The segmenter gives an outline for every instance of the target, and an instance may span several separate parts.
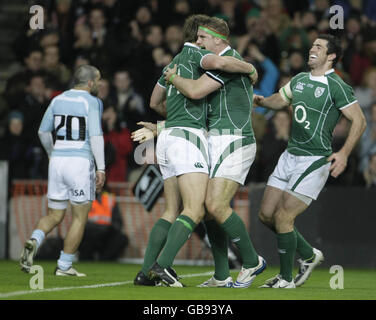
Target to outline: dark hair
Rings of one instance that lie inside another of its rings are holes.
[[[89,65],[83,65],[76,69],[74,73],[73,78],[73,83],[75,86],[80,85],[87,85],[88,81],[90,80],[94,80],[96,77],[99,70],[93,66]]]
[[[200,14],[195,14],[197,15],[192,15],[188,17],[185,21],[183,28],[184,41],[187,42],[196,42],[197,38],[197,31],[199,26],[201,25],[205,25],[210,21],[210,17],[206,15]]]
[[[228,25],[226,21],[220,18],[216,17],[212,17],[205,26],[216,31],[216,32],[221,34],[227,37],[229,36],[230,32]]]
[[[340,39],[332,35],[328,34],[323,34],[316,37],[319,39],[326,40],[327,42],[327,55],[335,53],[336,55],[335,59],[332,62],[332,67],[334,68],[338,61],[341,59],[343,50],[342,49],[341,43]]]

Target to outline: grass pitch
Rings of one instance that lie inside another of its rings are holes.
[[[177,273],[182,277],[182,282],[188,287],[182,288],[154,287],[142,287],[133,285],[133,279],[140,269],[140,265],[118,264],[120,263],[77,262],[75,265],[79,271],[88,274],[86,278],[62,277],[53,276],[53,272],[56,265],[56,261],[36,261],[35,264],[42,266],[44,271],[44,288],[40,290],[30,290],[30,280],[34,275],[21,272],[17,261],[0,261],[0,300],[141,300],[376,300],[376,275],[375,270],[356,269],[344,269],[344,289],[334,290],[330,288],[330,279],[335,275],[329,273],[329,269],[322,267],[316,269],[306,283],[301,287],[294,290],[286,290],[264,289],[258,288],[267,279],[272,277],[278,273],[279,269],[275,267],[268,267],[262,274],[257,277],[251,287],[247,289],[211,288],[197,288],[196,286],[210,277],[214,267],[176,266]],[[235,280],[239,271],[231,270],[232,276]]]

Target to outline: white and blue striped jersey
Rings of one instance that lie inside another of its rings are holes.
[[[103,105],[101,100],[93,96],[86,91],[82,90],[71,89],[57,96],[52,100],[43,117],[39,130],[43,132],[50,132],[55,131],[56,139],[51,156],[82,157],[92,160],[93,156],[90,144],[90,137],[95,136],[103,135],[101,124],[101,120],[103,109]]]

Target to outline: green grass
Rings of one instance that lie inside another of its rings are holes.
[[[330,288],[329,283],[331,275],[328,268],[320,268],[316,269],[305,285],[294,290],[259,289],[258,286],[264,283],[264,281],[278,273],[278,268],[268,267],[265,272],[258,276],[250,288],[246,289],[210,288],[197,288],[196,286],[211,276],[206,275],[183,278],[182,281],[188,287],[184,288],[150,287],[139,287],[133,285],[133,280],[140,267],[139,265],[133,265],[113,263],[89,263],[79,262],[75,264],[78,270],[87,274],[87,278],[55,277],[53,272],[56,265],[56,261],[36,261],[44,270],[44,291],[28,293],[30,289],[29,282],[33,275],[21,272],[18,263],[14,261],[0,261],[0,299],[20,300],[37,299],[47,300],[52,299],[57,300],[96,299],[103,300],[107,299],[116,300],[201,300],[300,300],[376,300],[376,275],[374,270],[354,269],[344,269],[344,290],[334,290]],[[213,267],[176,266],[176,270],[180,276],[191,275],[213,271]],[[122,284],[95,288],[73,288],[103,284],[120,283]],[[51,291],[52,288],[66,288],[70,289]],[[233,270],[231,275],[236,278],[238,271]],[[8,296],[16,292],[22,292],[17,294]]]

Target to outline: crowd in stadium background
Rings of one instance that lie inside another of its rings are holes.
[[[188,16],[195,13],[201,13],[222,18],[227,21],[231,31],[230,43],[249,62],[255,65],[260,75],[253,92],[266,96],[271,95],[298,73],[307,70],[306,62],[309,48],[319,33],[330,33],[342,38],[344,52],[343,59],[336,65],[336,72],[354,88],[355,95],[367,118],[368,126],[358,146],[350,157],[346,171],[337,179],[329,178],[328,185],[376,187],[376,1],[370,0],[151,0],[144,1],[133,0],[46,0],[37,2],[44,7],[44,30],[32,30],[26,20],[13,44],[13,49],[18,61],[14,61],[13,70],[0,97],[0,160],[8,160],[10,165],[9,179],[47,179],[48,159],[39,141],[37,133],[43,114],[52,98],[71,87],[71,77],[75,69],[82,64],[92,64],[101,71],[102,77],[98,96],[104,103],[103,126],[106,145],[107,182],[134,181],[141,167],[132,159],[134,146],[129,134],[138,128],[137,122],[162,120],[148,105],[153,86],[162,73],[162,69],[183,46],[182,24]],[[256,158],[246,182],[265,182],[287,144],[290,125],[290,115],[282,110],[276,113],[255,106],[252,116],[258,149]],[[337,152],[345,140],[349,127],[348,121],[343,117],[334,131],[333,150]],[[331,29],[329,21],[332,15],[329,8],[334,5],[340,5],[344,10],[344,29]]]

